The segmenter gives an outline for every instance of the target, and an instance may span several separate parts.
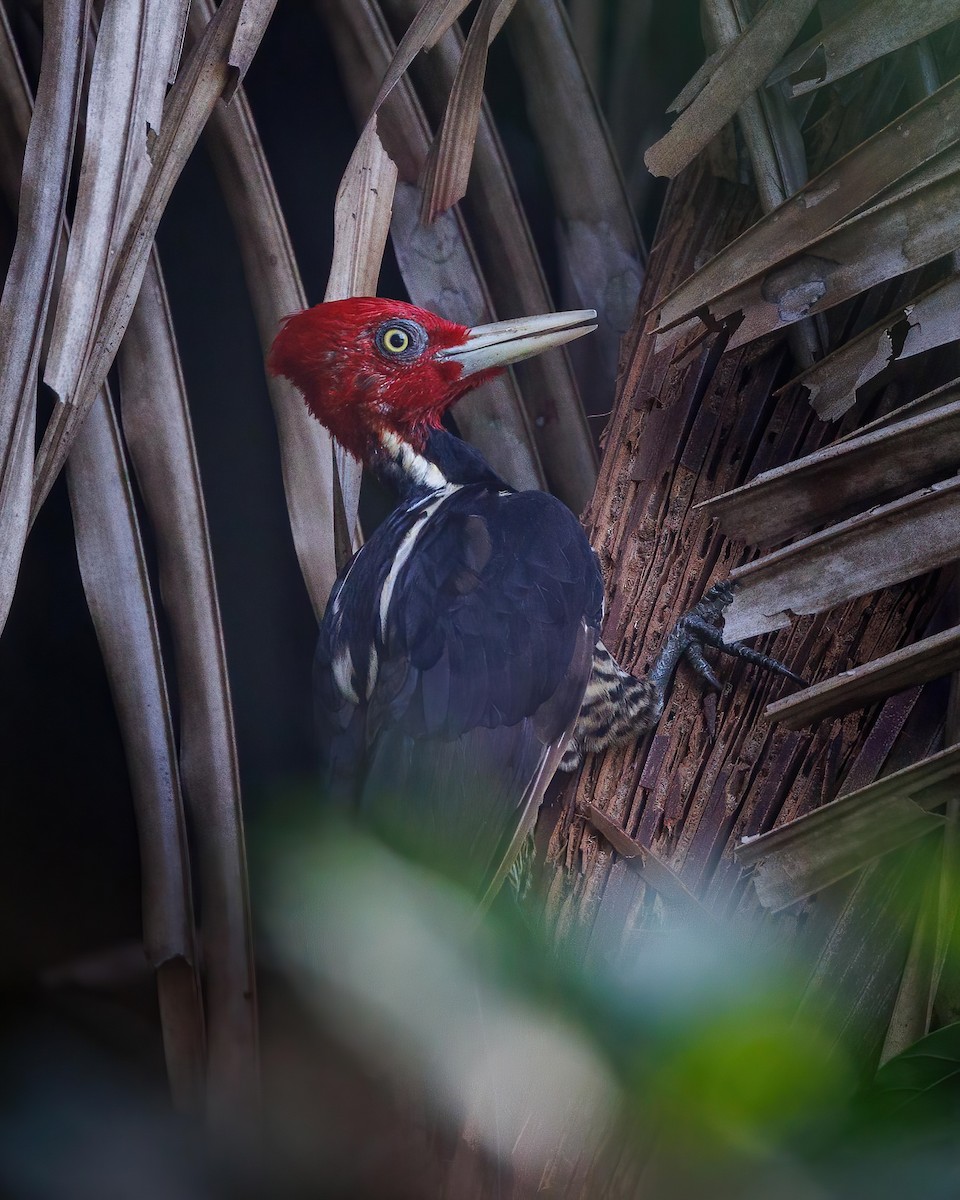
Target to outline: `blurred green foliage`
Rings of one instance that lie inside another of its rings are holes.
[[[831,1010],[807,987],[809,971],[791,944],[775,944],[750,925],[664,921],[620,955],[598,959],[575,934],[562,941],[508,892],[481,920],[471,897],[448,878],[339,822],[314,827],[310,837],[277,837],[263,865],[265,930],[283,972],[318,1022],[400,1095],[406,1089],[421,1096],[438,1123],[452,1131],[467,1127],[493,1158],[500,1157],[532,1183],[552,1168],[557,1145],[582,1158],[629,1160],[650,1196],[789,1195],[890,1195],[890,1155],[945,1180],[960,1157],[940,1135],[952,1130],[960,1068],[960,1026],[949,1026],[885,1065],[867,1087],[871,1066],[852,1059],[829,1026]],[[917,1122],[896,1116],[902,1105],[922,1099],[923,1146],[916,1144]],[[530,1140],[528,1126],[534,1118],[544,1127]]]

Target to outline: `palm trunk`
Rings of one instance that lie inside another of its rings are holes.
[[[740,839],[768,829],[926,754],[940,731],[935,693],[916,687],[880,705],[795,732],[766,720],[763,707],[791,689],[781,678],[725,658],[718,667],[724,690],[716,702],[682,667],[663,719],[652,736],[589,759],[543,817],[552,827],[547,858],[547,917],[562,938],[577,936],[589,963],[629,958],[658,919],[659,904],[676,911],[690,892],[721,921],[757,920],[772,940],[793,939],[837,1018],[828,1035],[854,1041],[860,1054],[879,1054],[915,923],[909,862],[895,855],[779,915],[767,913],[733,851]],[[793,371],[784,339],[768,339],[724,355],[724,332],[659,353],[644,325],[648,309],[757,216],[749,190],[712,177],[703,165],[693,164],[670,189],[652,252],[646,284],[624,354],[616,404],[605,438],[597,492],[584,517],[607,581],[606,643],[627,669],[641,673],[649,667],[665,635],[708,586],[751,557],[750,547],[724,538],[697,505],[772,466],[795,459],[846,431],[817,420],[799,388],[771,396]],[[758,645],[812,681],[835,674],[927,633],[942,594],[937,577],[927,576],[818,616],[795,619],[788,629]],[[602,1176],[609,1196],[643,1194],[633,1170],[610,1187],[610,1163],[577,1169],[563,1195],[593,1196]],[[838,964],[862,950],[850,994],[850,971],[841,994]],[[626,856],[636,850],[654,855],[651,862]]]

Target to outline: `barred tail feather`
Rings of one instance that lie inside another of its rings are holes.
[[[655,725],[663,710],[663,696],[661,690],[648,680],[638,678],[623,670],[599,640],[594,651],[593,667],[573,737],[568,744],[560,764],[560,770],[573,771],[579,766],[585,753],[595,753],[615,744],[635,738]]]

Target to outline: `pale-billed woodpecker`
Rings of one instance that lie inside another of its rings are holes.
[[[733,596],[727,584],[715,585],[668,637],[646,679],[620,668],[600,639],[604,592],[598,561],[578,520],[560,501],[545,492],[516,490],[500,479],[478,452],[442,427],[442,415],[465,393],[508,365],[593,331],[596,313],[588,309],[467,328],[401,301],[359,298],[321,304],[286,319],[269,355],[269,370],[290,380],[303,394],[310,411],[353,456],[398,494],[398,505],[340,573],[322,621],[315,663],[315,692],[327,789],[408,840],[420,837],[457,858],[470,883],[488,896],[498,889],[531,832],[545,788],[557,769],[574,769],[586,754],[637,736],[656,724],[681,657],[713,688],[720,688],[702,652],[704,643],[795,678],[784,666],[740,644],[722,642],[722,612]]]

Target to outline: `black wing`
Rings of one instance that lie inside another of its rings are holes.
[[[317,657],[317,695],[326,764],[332,789],[360,805],[367,817],[414,848],[457,861],[473,885],[498,885],[532,821],[572,730],[589,676],[600,619],[602,586],[595,557],[575,517],[553,497],[533,492],[499,494],[482,487],[464,487],[444,497],[399,510],[362,550],[337,591],[324,620]],[[400,570],[395,569],[397,551],[410,551]]]

